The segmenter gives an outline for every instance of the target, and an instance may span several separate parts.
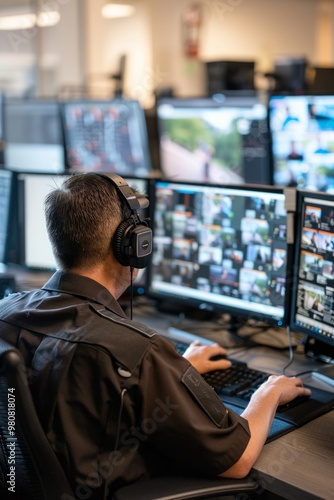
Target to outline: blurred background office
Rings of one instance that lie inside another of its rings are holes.
[[[127,4],[127,17],[105,17],[117,15],[115,3],[104,0],[0,0],[0,89],[8,95],[21,96],[52,96],[75,97],[76,93],[88,92],[91,97],[108,97],[122,90],[126,97],[138,99],[144,108],[151,108],[156,92],[172,92],[179,96],[199,96],[208,93],[207,62],[230,60],[253,63],[255,88],[267,89],[278,83],[271,76],[283,63],[294,61],[302,72],[305,65],[310,79],[314,68],[331,68],[334,64],[334,3],[330,0],[222,0],[125,0],[117,0],[117,4]]]

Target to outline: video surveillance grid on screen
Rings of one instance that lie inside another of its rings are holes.
[[[286,277],[290,255],[287,240],[287,226],[284,191],[272,187],[218,186],[160,180],[155,182],[153,221],[154,242],[148,290],[149,295],[161,301],[214,311],[229,312],[233,315],[267,321],[278,326],[286,325]]]
[[[334,198],[332,194],[307,191],[298,191],[298,209],[299,219],[295,247],[294,277],[295,275],[294,293],[292,297],[291,320],[291,328],[296,331],[307,335],[320,344],[322,352],[322,359],[333,362],[334,356]],[[313,349],[311,341],[309,348]],[[314,348],[319,351],[319,346]]]
[[[288,186],[315,191],[334,192],[334,91],[333,94],[304,94],[283,93],[269,95],[268,118],[272,147],[273,181],[276,186]]]
[[[73,172],[86,171],[114,172],[126,177],[148,177],[152,170],[150,152],[144,110],[136,100],[118,98],[110,100],[84,100],[64,101],[61,105],[61,113],[66,155],[66,168]]]

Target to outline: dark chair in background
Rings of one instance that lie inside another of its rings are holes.
[[[75,500],[76,497],[70,486],[66,476],[44,433],[35,410],[28,384],[23,358],[17,349],[0,338],[0,498],[4,500],[16,498],[21,500]],[[252,479],[233,480],[214,478],[204,478],[176,476],[167,476],[148,480],[121,488],[113,495],[112,500],[175,500],[217,498],[228,495],[237,496],[243,493],[256,491],[257,485]],[[15,472],[11,475],[11,465],[13,459],[15,463]],[[11,485],[11,476],[15,490],[15,494],[8,489]]]

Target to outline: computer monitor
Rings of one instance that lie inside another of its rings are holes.
[[[308,335],[305,352],[328,361],[334,362],[334,199],[331,194],[307,191],[299,191],[297,210],[298,218],[295,248],[294,279],[291,314],[291,330]]]
[[[145,117],[144,112],[137,100],[114,99],[110,101],[69,101],[62,103],[62,119],[66,152],[66,167],[72,171],[105,171],[114,172],[122,176],[137,177],[147,177],[152,170]]]
[[[272,147],[273,177],[274,184],[278,186],[293,186],[301,189],[330,192],[334,192],[334,92],[333,95],[270,95],[269,100],[269,126],[271,134]]]
[[[157,113],[159,136],[160,162],[162,173],[164,178],[180,181],[200,182],[207,182],[215,184],[241,184],[246,183],[269,184],[271,179],[267,121],[267,106],[256,96],[235,94],[231,93],[227,95],[217,95],[210,98],[161,98],[157,104]]]
[[[219,186],[156,180],[154,185],[153,204],[153,250],[148,282],[148,294],[162,304],[170,304],[171,308],[178,306],[181,311],[189,307],[197,310],[229,313],[233,316],[264,321],[270,325],[283,326],[287,322],[287,273],[289,268],[290,250],[287,240],[287,212],[285,206],[285,195],[283,190],[267,186]]]
[[[59,175],[32,173],[19,173],[17,177],[18,189],[17,187],[18,194],[17,198],[19,225],[19,246],[20,250],[19,254],[18,263],[28,269],[35,270],[48,270],[52,271],[56,269],[56,263],[47,233],[44,215],[44,201],[49,192],[61,185],[64,179],[69,176],[65,174]],[[125,178],[130,186],[135,188],[142,193],[148,194],[149,187],[148,180],[143,178]],[[146,290],[146,274],[142,269],[134,283],[134,292],[138,295],[144,294]]]
[[[206,73],[207,91],[208,95],[212,95],[216,93],[220,93],[226,90],[254,90],[255,61],[248,61],[218,60],[216,61],[209,61],[205,63]]]
[[[4,156],[4,163],[6,168],[19,171],[60,173],[65,171],[63,138],[62,137],[59,105],[56,99],[12,99],[5,99],[4,104],[4,139],[5,143]]]
[[[274,71],[273,75],[275,79],[275,91],[305,92],[307,88],[307,73],[308,63],[305,57],[295,57],[277,56],[274,61]]]
[[[0,169],[0,263],[5,263],[7,259],[7,254],[9,234],[10,230],[9,226],[10,210],[11,206],[12,186],[12,172]]]

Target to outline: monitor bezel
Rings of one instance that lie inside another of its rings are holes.
[[[284,311],[283,315],[279,319],[264,315],[257,312],[247,311],[240,308],[235,308],[211,302],[196,299],[182,295],[173,295],[154,290],[151,285],[153,276],[154,275],[152,265],[149,266],[147,281],[147,296],[155,301],[159,307],[160,306],[168,311],[180,313],[186,309],[190,311],[190,316],[196,311],[217,313],[221,314],[228,313],[232,317],[241,318],[246,320],[251,319],[255,321],[265,322],[267,324],[282,327],[288,326],[290,315],[290,290],[291,278],[290,274],[293,255],[293,246],[287,238],[286,282]],[[152,181],[151,188],[152,220],[151,226],[153,231],[153,237],[154,239],[155,222],[156,188],[158,183],[167,184],[193,186],[196,188],[203,186],[210,189],[221,189],[246,191],[254,191],[270,193],[285,194],[286,189],[268,185],[249,184],[245,185],[231,185],[211,184],[205,185],[193,182],[189,182],[161,179]],[[287,218],[287,225],[291,223]]]
[[[9,190],[7,202],[7,216],[4,222],[5,237],[5,241],[3,247],[3,255],[0,255],[0,263],[4,264],[8,264],[10,249],[11,249],[10,240],[12,235],[10,231],[11,219],[13,214],[14,192],[15,180],[15,176],[13,172],[4,168],[0,167],[0,176],[3,175],[8,176],[10,185]]]

